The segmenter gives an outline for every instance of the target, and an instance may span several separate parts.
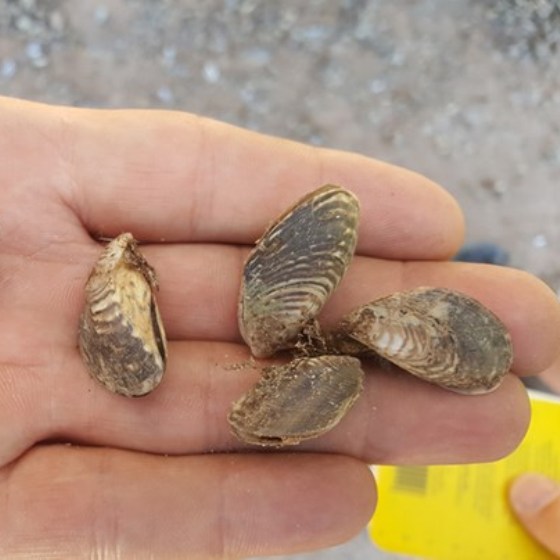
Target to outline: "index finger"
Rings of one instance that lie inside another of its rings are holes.
[[[410,259],[441,259],[451,256],[462,242],[463,218],[455,200],[440,187],[423,177],[401,168],[355,154],[317,148],[266,136],[200,117],[178,112],[129,110],[113,111],[67,108],[3,99],[0,103],[0,129],[6,131],[5,152],[6,160],[22,164],[11,166],[11,172],[36,175],[39,161],[44,161],[42,180],[56,187],[90,232],[112,237],[124,231],[131,231],[137,238],[148,241],[241,243],[253,243],[276,216],[306,193],[326,183],[340,184],[356,194],[363,206],[358,252],[389,258]]]

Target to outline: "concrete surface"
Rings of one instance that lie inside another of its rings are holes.
[[[560,259],[556,258],[560,235],[560,6],[559,0],[349,0],[338,1],[194,0],[111,0],[83,2],[60,0],[0,0],[0,93],[51,102],[102,107],[163,107],[198,112],[243,126],[320,145],[357,151],[417,170],[440,182],[458,198],[467,216],[470,240],[496,241],[512,254],[512,264],[536,273],[558,291],[560,287]],[[345,546],[292,559],[385,558],[362,535]]]

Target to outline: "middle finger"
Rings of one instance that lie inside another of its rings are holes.
[[[434,286],[454,289],[473,296],[499,316],[512,336],[514,352],[513,370],[523,375],[536,375],[559,358],[557,334],[560,330],[560,307],[554,293],[535,277],[516,269],[467,263],[422,261],[404,262],[356,256],[344,279],[325,307],[320,321],[329,328],[345,313],[358,306],[390,293],[422,286]],[[218,340],[224,342],[242,342],[237,322],[237,308],[242,270],[249,248],[214,245],[150,245],[142,247],[143,252],[158,274],[160,286],[158,300],[167,335],[170,340]],[[78,318],[84,304],[84,286],[94,260],[99,254],[99,250],[92,250],[89,258],[63,267],[56,263],[32,263],[36,270],[30,271],[25,282],[12,282],[9,293],[4,296],[2,321],[7,323],[3,332],[13,332],[13,321],[28,309],[30,317],[24,318],[34,323],[45,319],[53,328],[35,330],[34,336],[43,336],[42,346],[74,348],[76,344]],[[14,361],[19,353],[27,351],[3,339],[4,351],[14,353]]]
[[[513,370],[524,375],[537,373],[551,364],[558,356],[558,342],[556,333],[560,331],[560,307],[553,292],[536,278],[517,269],[466,263],[420,261],[404,262],[356,256],[345,277],[325,307],[320,320],[327,328],[332,327],[341,316],[358,306],[391,293],[421,286],[436,286],[457,290],[473,296],[499,316],[512,336],[514,351]],[[237,309],[242,271],[249,249],[210,245],[182,245],[184,246],[148,247],[143,251],[158,271],[161,282],[159,301],[168,337],[172,340],[218,340],[226,342],[241,342],[237,319]]]

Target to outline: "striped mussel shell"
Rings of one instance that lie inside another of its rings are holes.
[[[250,391],[234,404],[229,417],[229,423],[235,435],[243,442],[256,445],[278,447],[297,444],[304,440],[320,436],[336,426],[356,401],[362,391],[364,375],[358,359],[346,356],[326,355],[318,357],[298,358],[283,366],[272,366],[266,369],[260,380]]]
[[[352,258],[356,245],[359,214],[359,203],[354,195],[341,187],[327,185],[307,195],[281,216],[265,233],[249,256],[244,269],[239,304],[239,328],[253,355],[260,358],[273,355],[276,351],[289,346],[307,323],[315,318],[343,277]]]
[[[130,233],[124,233],[108,244],[95,266],[86,284],[86,300],[79,327],[79,345],[82,356],[91,375],[106,388],[115,393],[129,397],[143,396],[154,390],[161,381],[165,368],[167,356],[166,338],[155,298],[157,283],[155,272],[139,251],[136,242]]]
[[[489,310],[476,300],[461,293],[441,288],[420,288],[407,292],[397,293],[377,300],[356,309],[343,319],[339,331],[389,361],[422,379],[460,393],[469,394],[487,393],[498,387],[511,365],[513,353],[510,335],[501,321]]]

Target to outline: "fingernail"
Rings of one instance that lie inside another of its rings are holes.
[[[528,473],[522,475],[515,479],[510,488],[509,494],[512,507],[518,513],[524,515],[533,515],[539,512],[553,501],[560,496],[560,486],[554,481],[544,475],[533,473]]]

